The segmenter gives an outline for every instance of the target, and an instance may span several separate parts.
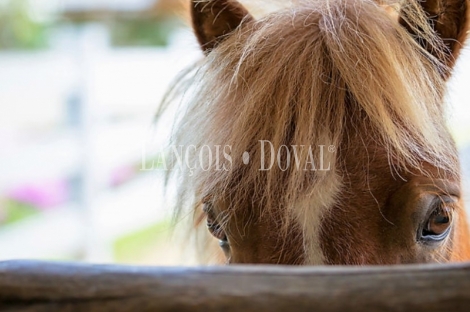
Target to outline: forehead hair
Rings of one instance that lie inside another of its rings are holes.
[[[423,174],[422,163],[428,163],[441,169],[443,173],[456,175],[458,167],[455,148],[445,126],[443,107],[444,81],[442,77],[444,66],[417,44],[406,30],[373,1],[336,0],[332,1],[303,1],[300,5],[271,14],[259,20],[244,23],[215,49],[180,83],[185,86],[188,81],[193,85],[173,138],[176,145],[213,146],[217,145],[230,146],[233,163],[230,171],[203,170],[196,168],[191,175],[183,171],[186,182],[181,185],[179,198],[181,202],[196,199],[196,204],[205,196],[229,201],[232,211],[248,205],[262,214],[282,211],[285,215],[282,221],[289,222],[298,200],[317,193],[326,205],[331,205],[341,185],[337,154],[328,155],[325,161],[331,164],[331,170],[325,172],[297,170],[294,166],[284,171],[274,166],[270,171],[259,171],[263,155],[258,147],[260,139],[270,141],[276,151],[282,146],[311,146],[314,157],[318,157],[320,146],[335,146],[341,149],[341,143],[358,124],[366,124],[368,131],[359,135],[372,138],[387,151],[391,170],[417,170]],[[438,49],[442,49],[426,22],[424,12],[417,6],[411,5],[404,9],[408,17],[418,21],[418,34]],[[301,169],[309,161],[308,150],[298,153]],[[244,164],[241,156],[248,151],[252,160],[248,166]],[[321,185],[331,185],[328,191]]]

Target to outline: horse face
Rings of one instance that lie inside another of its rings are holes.
[[[332,204],[321,205],[309,199],[296,205],[299,210],[308,211],[302,215],[305,225],[298,222],[290,224],[288,230],[284,230],[276,215],[266,217],[255,212],[261,210],[251,202],[244,203],[250,213],[238,213],[228,219],[224,218],[230,210],[230,199],[216,200],[209,198],[204,201],[204,212],[207,218],[209,232],[218,239],[228,263],[255,263],[320,265],[327,264],[339,265],[394,264],[445,262],[470,260],[470,251],[467,220],[458,176],[443,178],[438,169],[430,164],[423,164],[424,168],[431,176],[424,176],[419,172],[397,171],[391,174],[387,157],[372,140],[368,145],[366,156],[361,148],[349,146],[341,157],[343,165],[341,172],[348,172],[342,179],[342,190],[338,192],[336,200]],[[323,190],[326,197],[333,185],[326,185]]]
[[[423,168],[428,174],[398,170],[394,172],[387,170],[389,160],[373,142],[368,142],[367,154],[370,158],[364,157],[358,149],[351,148],[349,152],[353,155],[345,155],[343,164],[348,175],[344,182],[349,192],[341,193],[336,205],[329,209],[323,220],[323,226],[317,237],[321,242],[321,248],[326,264],[394,264],[462,261],[470,259],[467,219],[463,202],[459,177],[450,175],[443,177],[437,168],[429,164],[423,164]],[[363,171],[353,169],[358,167],[367,168]]]
[[[470,249],[465,211],[462,200],[458,170],[448,171],[425,159],[416,167],[401,167],[379,136],[363,134],[374,132],[359,118],[344,118],[344,134],[336,147],[334,173],[317,173],[314,178],[316,185],[313,191],[301,198],[296,198],[291,220],[283,219],[284,211],[272,211],[268,214],[262,212],[266,199],[257,197],[257,189],[269,186],[253,184],[253,191],[245,190],[243,198],[231,193],[215,196],[204,194],[203,207],[209,231],[219,241],[228,263],[336,264],[387,264],[456,261],[470,259]],[[423,2],[413,2],[409,5],[420,6],[430,17],[428,26],[442,36],[446,49],[435,50],[431,37],[421,37],[416,41],[435,59],[429,64],[436,64],[436,59],[445,66],[436,66],[435,71],[446,80],[465,39],[468,26],[466,0],[435,0]],[[204,52],[208,56],[242,25],[254,23],[254,19],[244,7],[236,1],[220,0],[192,1],[192,14],[194,30]],[[419,29],[413,22],[414,17],[403,10],[396,20],[413,36]],[[439,125],[439,135],[448,143],[447,156],[458,166],[456,149],[447,130]],[[355,109],[354,103],[347,103],[346,111]],[[439,8],[447,8],[442,13]]]

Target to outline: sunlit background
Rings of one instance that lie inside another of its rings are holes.
[[[156,132],[152,125],[154,115],[165,90],[176,74],[202,56],[187,25],[184,0],[0,0],[0,260],[23,258],[57,260],[77,260],[90,262],[165,265],[192,264],[195,258],[180,249],[187,239],[185,235],[171,234],[171,212],[163,197],[162,172],[145,170],[145,165],[153,156],[149,143],[164,142],[171,123]],[[453,78],[449,95],[451,126],[461,151],[467,181],[470,176],[470,55],[466,50]]]

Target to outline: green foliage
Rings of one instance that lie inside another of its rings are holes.
[[[152,155],[149,159],[145,159],[145,162],[143,163],[136,164],[136,171],[140,171],[159,170],[167,170],[171,164],[170,161],[170,156],[167,154],[158,153],[160,154],[153,156]]]
[[[112,44],[115,46],[165,46],[168,44],[170,35],[178,26],[177,20],[173,18],[147,18],[145,19],[133,19],[116,21],[112,26],[111,30]]]
[[[131,263],[135,262],[149,254],[156,248],[158,244],[162,242],[166,237],[170,228],[170,222],[167,220],[122,237],[116,240],[114,244],[114,257],[117,262],[124,263]]]
[[[0,49],[37,49],[47,47],[47,26],[42,23],[36,21],[31,17],[29,4],[27,0],[9,0],[0,7]]]
[[[48,45],[48,37],[52,26],[47,23],[35,20],[31,13],[30,0],[0,0],[0,50],[28,50],[46,48]],[[125,18],[114,20],[102,20],[97,22],[107,23],[110,27],[112,42],[113,46],[167,46],[171,33],[179,26],[180,20],[173,16],[154,16],[150,17],[134,16],[131,15]],[[92,20],[85,19],[81,21],[76,20],[72,23],[78,25],[92,21]]]
[[[40,213],[38,210],[31,206],[26,204],[19,203],[15,201],[9,200],[4,201],[3,209],[0,224],[10,224],[18,222]]]

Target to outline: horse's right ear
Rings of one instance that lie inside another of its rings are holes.
[[[191,0],[191,14],[193,27],[198,40],[204,53],[207,54],[219,44],[231,33],[241,25],[245,21],[254,20],[246,8],[235,0]]]

